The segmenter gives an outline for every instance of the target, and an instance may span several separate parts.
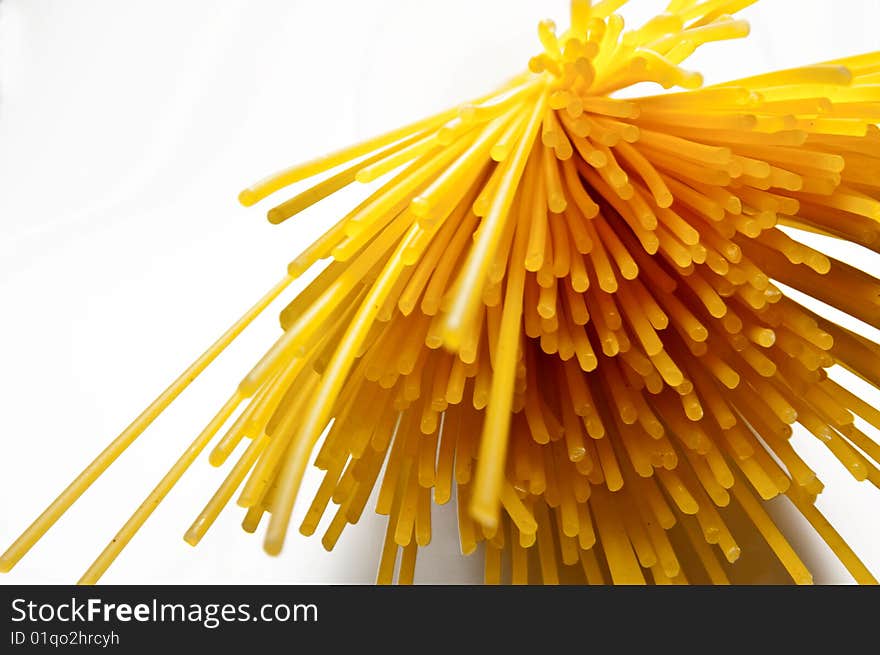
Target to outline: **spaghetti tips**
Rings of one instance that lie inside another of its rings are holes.
[[[812,574],[765,508],[766,501],[785,495],[860,584],[877,581],[814,504],[824,485],[793,445],[794,429],[816,438],[853,478],[880,487],[880,447],[855,421],[880,429],[880,413],[826,374],[836,364],[880,388],[880,347],[788,297],[779,285],[794,288],[875,328],[880,328],[880,279],[798,241],[799,232],[817,232],[880,252],[880,52],[703,87],[702,76],[682,64],[702,44],[747,36],[748,24],[731,16],[755,0],[672,0],[664,13],[631,31],[616,12],[625,0],[571,0],[571,26],[562,32],[549,20],[537,28],[542,50],[528,61],[528,69],[486,96],[266,178],[239,194],[250,206],[285,187],[327,173],[324,179],[267,212],[279,224],[350,183],[382,180],[378,188],[289,264],[285,278],[154,402],[0,558],[0,568],[7,571],[178,394],[292,281],[323,260],[330,262],[281,312],[281,336],[232,391],[229,399],[80,580],[94,584],[202,451],[218,467],[244,442],[248,444],[184,537],[195,546],[228,504],[240,506],[248,533],[265,523],[264,550],[280,553],[309,459],[324,475],[298,529],[307,536],[326,524],[321,543],[331,551],[347,526],[358,522],[377,488],[376,513],[388,517],[377,582],[413,582],[419,549],[431,543],[431,505],[456,501],[462,554],[484,547],[486,582],[624,584],[729,583],[739,556],[759,540],[795,584],[811,583]],[[672,92],[624,99],[617,92],[646,81]]]

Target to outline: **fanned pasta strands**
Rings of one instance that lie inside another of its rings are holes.
[[[755,0],[672,1],[663,14],[631,30],[617,12],[625,0],[572,0],[568,31],[544,20],[537,31],[543,49],[529,60],[527,70],[481,98],[263,179],[238,196],[246,207],[304,179],[325,176],[268,211],[270,222],[280,223],[348,185],[389,178],[288,265],[287,275],[129,426],[0,557],[0,569],[7,572],[206,366],[298,276],[325,259],[331,262],[281,312],[282,333],[80,580],[94,584],[204,449],[219,467],[247,442],[184,536],[195,546],[234,496],[245,511],[243,528],[253,533],[268,513],[264,550],[277,556],[284,544],[304,471],[311,457],[324,476],[299,530],[307,536],[326,526],[321,543],[331,551],[348,525],[358,521],[378,487],[377,513],[388,517],[377,582],[397,582],[415,581],[419,550],[432,540],[431,507],[457,497],[460,546],[466,556],[483,544],[486,583],[557,583],[577,575],[587,584],[737,583],[737,558],[759,539],[796,584],[812,582],[793,535],[785,535],[764,508],[765,501],[785,495],[860,584],[877,580],[814,503],[824,486],[790,439],[795,430],[824,444],[830,460],[869,485],[880,486],[880,412],[827,375],[836,364],[880,388],[880,346],[787,297],[777,284],[788,285],[873,327],[880,327],[880,278],[801,243],[801,232],[824,234],[880,253],[880,52],[764,74],[703,88],[701,75],[682,66],[704,44],[747,36],[749,24],[731,16]],[[623,100],[615,92],[643,81],[670,91]]]

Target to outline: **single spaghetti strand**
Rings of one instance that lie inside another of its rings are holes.
[[[94,585],[106,571],[119,554],[198,456],[236,409],[243,398],[240,392],[236,390],[217,414],[181,456],[173,466],[82,576],[77,584]]]
[[[276,556],[281,550],[295,499],[310,453],[326,424],[333,400],[337,394],[356,352],[360,347],[371,324],[405,265],[404,254],[408,245],[413,242],[424,229],[416,224],[411,227],[357,312],[327,367],[316,390],[314,398],[293,440],[291,450],[280,473],[278,495],[280,504],[273,513],[264,543],[265,551]],[[433,229],[440,228],[437,223]]]
[[[522,177],[527,158],[537,134],[546,102],[546,93],[541,93],[529,119],[524,135],[509,162],[505,162],[506,174],[500,182],[488,214],[483,220],[479,233],[480,237],[473,246],[463,269],[459,274],[452,303],[445,315],[443,325],[443,341],[449,349],[457,349],[463,341],[464,331],[469,324],[476,310],[476,290],[481,288],[481,283],[491,262],[491,257],[497,245],[503,225],[509,214],[516,190],[516,185]]]
[[[517,335],[521,328],[522,318],[522,304],[526,273],[523,263],[528,240],[527,225],[529,213],[521,209],[516,217],[517,223],[510,263],[501,321],[497,342],[498,346],[497,364],[493,371],[492,382],[477,460],[478,461],[470,507],[472,516],[486,525],[497,525],[508,439],[515,378]]]

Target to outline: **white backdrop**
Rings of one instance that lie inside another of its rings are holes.
[[[265,206],[243,210],[234,200],[241,187],[276,169],[399,124],[483,91],[521,68],[537,48],[536,21],[547,16],[565,22],[567,2],[513,0],[375,1],[209,0],[0,0],[0,407],[0,547],[5,547],[92,457],[232,321],[282,275],[287,261],[335,220],[351,199],[331,199],[278,228],[264,221]],[[182,534],[225,475],[200,458],[105,576],[106,583],[284,583],[373,582],[384,524],[370,513],[346,532],[333,555],[324,552],[317,538],[304,539],[294,529],[280,558],[264,556],[259,538],[240,531],[241,510],[231,505],[196,550],[182,542]],[[73,582],[92,560],[279,331],[274,307],[163,416],[1,583]],[[711,82],[876,49],[880,4],[872,0],[765,0],[742,13],[754,24],[750,40],[706,46],[690,63]],[[797,435],[796,442],[828,486],[819,505],[875,572],[880,572],[880,491],[852,481],[810,437]],[[420,557],[416,581],[439,583],[479,582],[483,562],[459,556],[454,516],[448,509],[435,512],[435,541]],[[850,580],[825,547],[794,521],[819,583]],[[878,262],[857,248],[834,247],[834,253],[876,271]],[[634,0],[630,16],[649,16],[666,4],[659,0]],[[318,478],[310,474],[301,493],[307,499]],[[847,324],[879,341],[878,331]],[[785,522],[785,507],[772,508]]]

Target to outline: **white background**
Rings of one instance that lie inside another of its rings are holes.
[[[548,16],[566,23],[566,1],[485,0],[322,2],[279,0],[0,0],[0,445],[0,546],[5,547],[91,458],[233,320],[280,277],[288,260],[332,223],[351,202],[351,196],[329,200],[282,226],[272,227],[263,219],[268,203],[246,210],[234,201],[241,187],[277,169],[479,94],[520,69],[537,49],[536,22]],[[196,550],[180,537],[224,476],[200,458],[103,579],[108,583],[372,583],[384,528],[369,510],[358,526],[348,528],[334,554],[294,530],[280,558],[264,556],[258,537],[240,531],[241,510],[230,505]],[[41,541],[2,583],[73,582],[83,571],[279,331],[274,307],[170,409]],[[749,41],[709,45],[688,63],[710,82],[876,49],[880,4],[872,0],[820,1],[766,0],[742,13],[754,24]],[[829,486],[819,504],[874,571],[880,573],[880,492],[851,480],[812,439],[799,434],[795,443]],[[417,582],[479,582],[482,562],[459,556],[452,512],[435,510],[435,543],[420,555]],[[819,582],[847,582],[849,576],[796,520],[792,525]],[[861,249],[835,247],[834,253],[875,272],[879,261]],[[665,3],[635,0],[629,15],[649,16]],[[879,395],[861,384],[855,387],[877,405]],[[317,478],[309,476],[300,497],[308,498]],[[787,524],[786,508],[777,503],[773,510]],[[878,341],[878,331],[857,327]]]

